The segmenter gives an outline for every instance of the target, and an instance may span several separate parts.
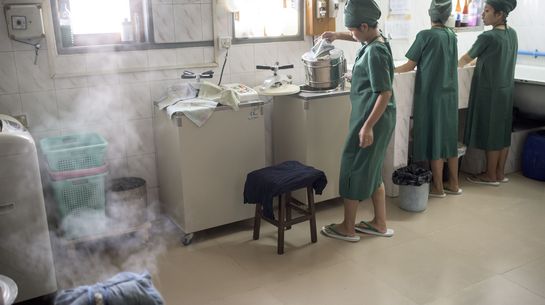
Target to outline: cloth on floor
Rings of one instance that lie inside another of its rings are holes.
[[[199,127],[203,126],[206,122],[212,115],[219,102],[207,100],[199,98],[193,98],[186,100],[180,101],[173,105],[167,107],[166,111],[171,118],[176,112],[181,112],[189,119]]]
[[[180,101],[197,97],[197,89],[189,83],[179,84],[173,85],[167,88],[167,93],[158,100],[156,101],[159,109],[163,109]]]
[[[238,112],[239,108],[240,101],[233,89],[227,89],[213,84],[208,82],[202,82],[199,92],[198,97],[202,99],[211,100],[230,107]]]
[[[152,283],[150,274],[146,272],[142,274],[124,272],[116,275],[107,281],[90,286],[83,286],[72,289],[62,291],[55,297],[55,305],[99,305],[103,304],[112,305],[163,305],[164,302],[161,296]]]
[[[321,194],[327,183],[327,178],[323,171],[304,165],[297,161],[287,161],[277,165],[264,168],[250,172],[247,176],[244,189],[244,203],[261,203],[263,206],[264,216],[274,219],[272,204],[274,197],[287,192],[310,186],[313,188],[316,194]]]

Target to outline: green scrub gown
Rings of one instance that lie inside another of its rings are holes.
[[[377,41],[373,41],[359,50],[352,72],[352,76],[350,97],[352,106],[349,124],[349,131],[342,155],[340,175],[340,195],[344,198],[361,201],[370,197],[378,188],[382,182],[381,172],[386,150],[395,126],[396,114],[395,101],[393,95],[381,117],[373,128],[374,136],[374,141],[371,146],[364,148],[359,147],[359,131],[370,114],[380,93],[384,91],[391,91],[394,73],[394,67],[390,48],[388,44]]]
[[[457,156],[458,118],[458,107],[457,38],[453,31],[448,28],[432,28],[418,33],[414,42],[406,54],[407,58],[417,63],[416,77],[414,91],[413,124],[413,161],[434,160],[444,159]]]
[[[469,102],[469,109],[465,129],[464,142],[467,146],[488,151],[496,151],[510,146],[511,140],[514,81],[514,73],[518,46],[517,35],[514,29],[510,28],[504,30],[496,29],[487,31],[481,34],[468,53],[471,58],[478,58],[472,81]]]

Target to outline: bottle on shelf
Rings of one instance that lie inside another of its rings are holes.
[[[130,42],[134,41],[134,36],[132,23],[131,23],[126,17],[122,23],[121,40],[123,42]]]
[[[460,27],[461,21],[461,17],[462,11],[460,3],[460,0],[457,0],[457,3],[455,9],[455,17],[456,15],[455,23],[455,27]]]
[[[464,7],[462,13],[460,25],[460,27],[466,27],[468,26],[469,18],[469,5],[468,0],[465,0]]]
[[[71,13],[69,7],[68,1],[60,1],[59,12],[59,20],[61,36],[61,43],[63,47],[70,47],[74,45],[74,42],[71,21]]]
[[[468,26],[473,27],[477,26],[478,25],[479,13],[479,5],[477,0],[471,0],[469,6],[469,17]]]

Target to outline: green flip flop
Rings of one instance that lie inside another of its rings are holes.
[[[381,232],[369,223],[364,221],[360,221],[360,223],[355,226],[355,230],[358,232],[371,235],[386,237],[390,237],[394,235],[394,230],[392,229],[387,229],[385,233]]]
[[[323,226],[321,229],[321,233],[326,236],[329,237],[341,240],[352,242],[357,242],[360,240],[360,236],[350,236],[342,233],[336,230],[335,229],[335,224],[329,224],[331,225]]]

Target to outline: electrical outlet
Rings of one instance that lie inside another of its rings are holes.
[[[14,115],[13,118],[14,118],[20,122],[24,127],[28,129],[29,128],[28,124],[27,115],[25,114],[21,114],[19,115]]]
[[[229,49],[231,46],[231,37],[227,37],[228,36],[224,37],[218,37],[219,43],[220,48]]]

